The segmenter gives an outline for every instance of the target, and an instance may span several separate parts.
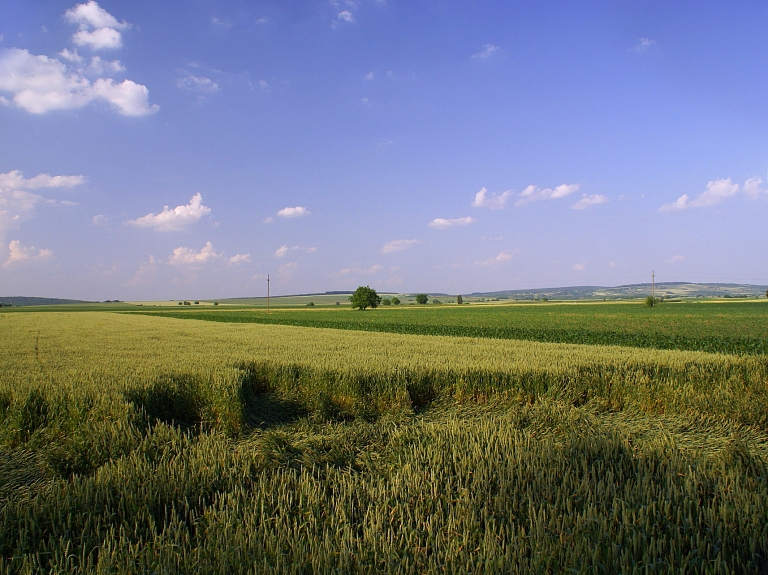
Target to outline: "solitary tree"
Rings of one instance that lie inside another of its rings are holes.
[[[459,294],[457,297],[456,302],[459,305],[463,304],[463,300],[462,295]]]
[[[367,286],[359,286],[349,299],[353,308],[364,310],[369,307],[376,308],[381,302],[381,298],[374,289]]]
[[[428,302],[428,298],[427,294],[417,294],[416,297],[416,303],[421,305],[429,303]]]
[[[401,301],[399,298],[395,297],[391,298],[392,305],[400,305]],[[768,292],[767,293],[768,295]]]

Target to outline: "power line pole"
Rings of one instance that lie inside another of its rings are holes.
[[[655,272],[656,271],[652,270],[652,297],[655,301]]]
[[[270,314],[269,309],[270,289],[270,277],[268,273],[267,281],[268,285],[267,302],[267,314]]]

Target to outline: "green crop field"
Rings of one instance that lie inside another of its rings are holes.
[[[312,572],[470,573],[764,573],[768,568],[768,365],[765,303],[667,304],[652,309],[630,304],[414,307],[356,312],[344,309],[262,312],[205,308],[141,314],[113,311],[0,311],[0,573],[221,573]]]
[[[622,346],[747,354],[768,354],[768,302],[745,302],[668,303],[649,309],[639,303],[550,303],[544,304],[382,307],[363,312],[346,307],[342,309],[275,309],[268,315],[262,310],[247,309],[202,311],[193,309],[155,312],[171,317],[234,323],[259,323],[426,335],[439,335]]]

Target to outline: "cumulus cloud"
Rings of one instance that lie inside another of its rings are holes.
[[[276,257],[281,258],[285,256],[290,251],[302,251],[306,253],[314,253],[318,249],[314,247],[310,247],[306,248],[298,245],[290,247],[285,244],[276,250],[275,255]]]
[[[514,205],[521,206],[533,201],[537,201],[562,198],[579,190],[579,184],[561,184],[553,189],[549,188],[543,188],[533,185],[528,186],[518,195],[518,199]]]
[[[475,262],[476,265],[487,266],[491,266],[506,262],[512,259],[513,255],[511,251],[503,251],[496,256],[492,258],[486,260],[480,261]]]
[[[278,216],[286,218],[290,218],[306,216],[311,214],[311,212],[305,208],[300,206],[294,207],[287,207],[280,210],[277,213]]]
[[[434,219],[433,221],[429,223],[430,227],[441,229],[458,226],[463,226],[468,225],[474,222],[474,218],[467,216],[467,217],[451,219],[439,218]]]
[[[762,189],[761,186],[763,182],[762,178],[758,177],[753,177],[746,180],[743,187],[746,196],[751,199],[756,199],[762,194],[768,193],[768,191]]]
[[[596,205],[607,203],[609,199],[606,195],[595,194],[591,195],[583,194],[581,199],[580,199],[570,207],[578,210],[587,208]]]
[[[216,82],[209,78],[204,76],[197,76],[187,73],[187,75],[178,79],[176,85],[180,88],[198,92],[210,93],[219,91],[219,87]]]
[[[109,218],[105,215],[100,214],[98,215],[93,216],[92,221],[93,225],[98,226],[106,226],[109,220]]]
[[[125,71],[125,67],[121,64],[119,60],[106,61],[97,56],[93,56],[85,71],[89,74],[94,75],[100,75],[120,72]]]
[[[486,44],[482,50],[472,55],[472,58],[479,59],[486,59],[491,57],[500,52],[501,48],[499,46],[491,44]]]
[[[489,195],[487,190],[484,186],[476,193],[475,198],[472,204],[472,207],[486,207],[492,209],[503,209],[507,201],[512,195],[512,191],[508,190],[500,194],[493,194]]]
[[[122,36],[120,30],[126,29],[130,27],[128,23],[119,21],[113,16],[99,6],[97,2],[92,0],[83,4],[79,4],[65,13],[65,18],[68,22],[78,25],[79,29],[72,37],[72,41],[75,45],[89,48],[93,50],[112,49],[118,49],[122,47]]]
[[[174,250],[168,261],[170,265],[199,265],[211,262],[220,259],[224,255],[216,252],[209,240],[202,249],[198,252],[191,248],[183,247],[179,247]]]
[[[14,170],[0,175],[0,191],[16,189],[16,190],[27,189],[72,187],[83,184],[87,179],[81,175],[73,176],[52,176],[49,174],[40,174],[32,178],[25,179],[22,172],[18,170]]]
[[[402,239],[400,240],[394,240],[387,243],[381,248],[381,253],[391,253],[401,251],[412,247],[420,243],[420,240],[416,239]]]
[[[151,228],[159,232],[174,231],[179,231],[197,222],[204,216],[210,214],[211,209],[203,205],[201,194],[197,193],[190,200],[189,204],[178,206],[172,209],[165,205],[163,211],[157,214],[151,213],[136,219],[125,222],[133,226]]]
[[[699,207],[707,207],[716,205],[737,194],[739,190],[739,184],[732,182],[730,178],[708,181],[706,190],[693,199],[686,194],[682,195],[673,203],[662,205],[659,209],[660,212],[680,211],[690,208]]]
[[[30,113],[41,114],[56,110],[80,108],[94,101],[105,101],[112,105],[120,114],[128,116],[141,116],[156,112],[160,107],[149,104],[147,88],[130,80],[124,80],[117,84],[112,78],[98,78],[93,83],[83,75],[85,70],[73,70],[60,61],[43,55],[35,56],[27,50],[13,48],[0,50],[0,91],[9,93],[13,96],[9,103]]]
[[[251,259],[250,254],[237,254],[228,259],[228,264],[232,265],[236,265],[244,263],[250,263]]]
[[[42,261],[49,259],[54,253],[48,249],[40,249],[36,250],[34,246],[30,247],[24,247],[19,240],[12,240],[8,246],[9,256],[7,260],[3,263],[3,267],[9,267],[15,264],[23,262]]]
[[[676,255],[664,260],[669,264],[674,264],[682,262],[685,260],[685,257],[681,255]]]

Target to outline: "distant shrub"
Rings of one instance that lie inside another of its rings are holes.
[[[385,306],[388,306],[392,304],[392,303],[391,299],[387,298],[383,299],[382,298],[381,304]]]
[[[457,295],[456,302],[458,305],[462,305],[463,303],[463,299],[461,294]]]
[[[416,297],[416,303],[422,305],[427,304],[428,302],[428,298],[427,294],[417,294]]]
[[[395,297],[391,298],[392,305],[399,305],[401,304],[401,300],[399,299],[400,298]],[[768,295],[768,292],[767,293]]]
[[[313,307],[315,306],[314,302],[311,301],[306,304],[309,307]]]

